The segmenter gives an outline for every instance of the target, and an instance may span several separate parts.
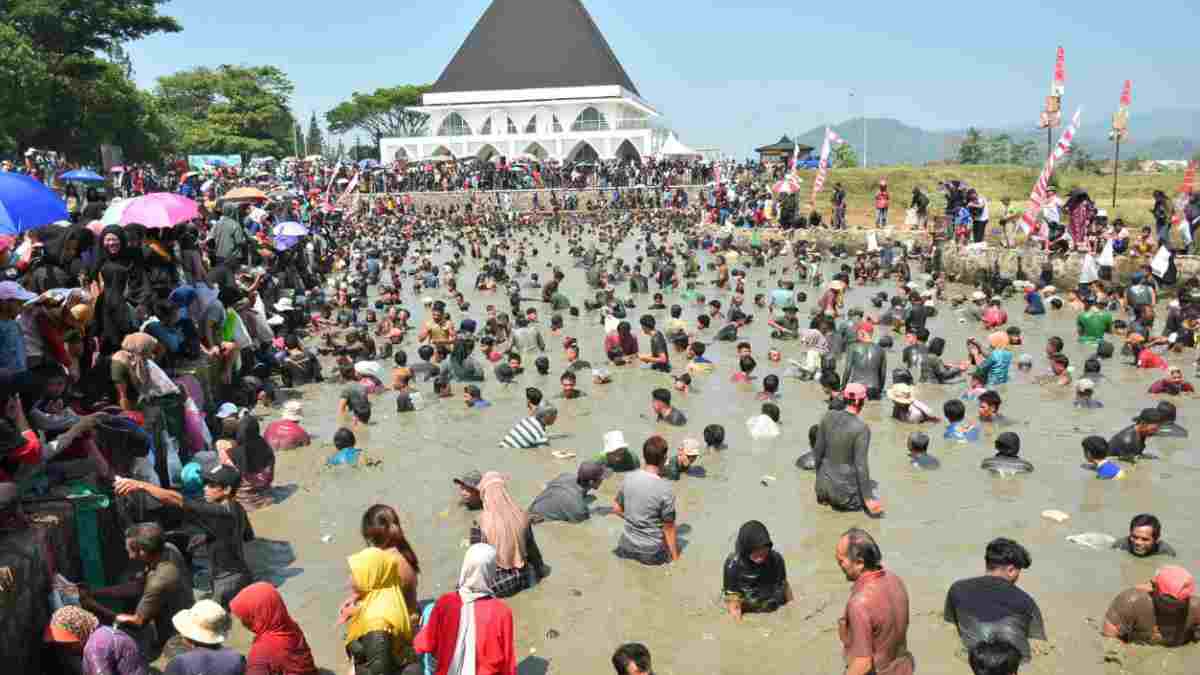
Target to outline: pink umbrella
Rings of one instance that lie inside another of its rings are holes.
[[[137,223],[151,229],[168,229],[177,224],[188,221],[199,216],[199,207],[195,201],[174,193],[153,193],[132,200],[121,215],[120,224],[125,225]]]

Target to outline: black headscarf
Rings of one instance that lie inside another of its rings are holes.
[[[96,239],[95,243],[97,252],[94,268],[98,273],[104,265],[110,262],[114,262],[123,264],[124,255],[127,248],[127,238],[123,229],[118,226],[109,226],[104,228]],[[117,236],[120,242],[121,247],[116,254],[110,254],[104,244],[104,239],[109,234],[113,234]]]
[[[275,461],[275,456],[273,450],[261,435],[259,419],[255,416],[247,413],[239,421],[236,437],[239,447],[245,454],[245,466],[239,467],[244,473],[257,473],[273,465]]]
[[[103,283],[104,287],[98,302],[98,307],[93,324],[93,336],[101,338],[101,353],[110,354],[119,350],[125,336],[134,331],[133,317],[126,299],[128,282],[128,269],[113,259],[99,267],[99,275]]]
[[[756,520],[751,520],[742,525],[739,531],[736,543],[736,553],[743,562],[749,564],[754,564],[750,559],[750,555],[754,550],[764,547],[774,547],[768,531],[764,524]]]

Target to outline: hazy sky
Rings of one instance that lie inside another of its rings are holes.
[[[1117,104],[1123,79],[1133,79],[1133,111],[1200,104],[1196,83],[1196,29],[1200,24],[1200,3],[1195,0],[1154,0],[1138,3],[1084,3],[1061,0],[1009,0],[1005,2],[811,3],[777,0],[709,1],[583,0],[638,89],[690,146],[714,146],[743,157],[755,146],[796,132],[862,115],[893,118],[929,129],[1035,124],[1042,99],[1048,92],[1056,46],[1065,46],[1067,59],[1066,109],[1084,106],[1085,123],[1109,116]],[[181,21],[185,32],[143,40],[130,46],[139,85],[150,87],[158,77],[189,67],[227,63],[277,65],[294,81],[293,110],[306,124],[311,111],[322,113],[353,93],[389,85],[434,82],[491,0],[320,2],[309,0],[175,0],[161,10]]]

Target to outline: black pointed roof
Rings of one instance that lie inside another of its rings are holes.
[[[493,0],[429,92],[434,93],[608,85],[619,85],[639,96],[638,91],[580,0]]]

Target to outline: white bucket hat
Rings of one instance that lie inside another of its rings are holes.
[[[181,636],[194,642],[209,645],[217,645],[225,642],[230,628],[230,621],[228,613],[218,604],[211,600],[200,600],[192,608],[179,611],[172,619],[172,623]]]
[[[278,301],[274,306],[276,310],[281,312],[290,311],[294,311],[295,309],[292,298],[285,296]]]
[[[774,438],[779,436],[781,432],[779,425],[766,414],[761,414],[747,419],[747,428],[750,436],[754,439],[759,439]]]
[[[622,431],[618,430],[614,430],[604,434],[604,452],[607,454],[623,449],[628,449],[628,445],[626,442]]]
[[[286,420],[298,422],[302,420],[303,416],[303,402],[296,400],[286,402],[281,417]]]

